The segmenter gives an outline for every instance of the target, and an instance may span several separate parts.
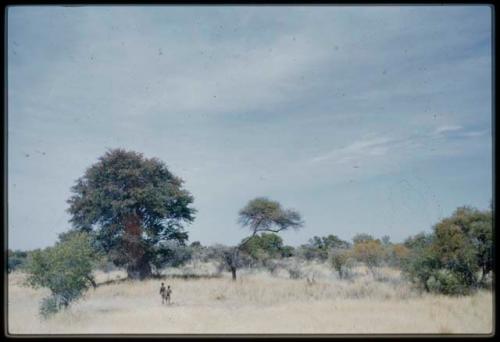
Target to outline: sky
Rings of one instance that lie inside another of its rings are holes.
[[[237,224],[238,212],[249,200],[262,195],[300,212],[305,223],[301,230],[280,233],[286,244],[298,246],[313,236],[333,234],[349,241],[355,234],[389,235],[395,243],[422,231],[430,232],[434,224],[464,204],[487,210],[492,199],[492,12],[489,6],[170,6],[12,6],[7,9],[8,183],[8,243],[10,249],[33,249],[53,245],[58,234],[71,228],[66,200],[75,181],[110,148],[123,148],[161,159],[193,195],[196,220],[186,227],[191,240],[207,245],[216,243],[235,244],[249,233]]]

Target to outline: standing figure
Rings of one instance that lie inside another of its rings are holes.
[[[171,302],[171,295],[172,291],[170,287],[170,285],[168,285],[166,292],[166,300],[167,304],[170,304]]]
[[[164,304],[166,296],[166,289],[163,282],[162,284],[161,282],[160,292],[159,292],[162,298],[162,304]]]

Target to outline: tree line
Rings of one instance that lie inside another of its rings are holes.
[[[422,290],[453,295],[469,293],[485,285],[487,276],[493,269],[493,208],[484,211],[469,207],[460,207],[449,217],[438,222],[430,233],[422,233],[408,238],[402,243],[392,243],[388,236],[376,238],[368,234],[357,234],[350,243],[334,235],[312,237],[307,243],[298,247],[285,246],[278,232],[304,227],[304,221],[297,210],[282,207],[279,202],[263,197],[252,199],[238,213],[239,222],[250,233],[234,246],[203,246],[198,242],[188,243],[188,235],[183,226],[194,221],[196,212],[192,205],[195,198],[184,188],[182,179],[172,174],[163,162],[155,158],[147,159],[140,153],[118,149],[108,151],[79,178],[71,189],[72,195],[68,200],[72,229],[60,235],[55,246],[30,252],[8,251],[8,271],[21,267],[29,274],[28,282],[32,287],[48,287],[52,294],[41,303],[42,314],[53,313],[81,296],[88,288],[97,286],[91,274],[95,268],[112,265],[126,269],[128,278],[142,280],[152,276],[166,266],[177,267],[195,258],[206,258],[220,261],[221,267],[231,272],[232,279],[236,281],[238,268],[261,266],[272,268],[275,261],[291,257],[328,262],[341,279],[348,277],[355,262],[364,263],[372,273],[381,265],[399,267],[407,278]]]

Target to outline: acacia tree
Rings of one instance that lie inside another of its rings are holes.
[[[105,252],[116,265],[126,266],[129,278],[143,279],[151,275],[151,261],[154,255],[161,251],[166,241],[173,240],[183,244],[188,238],[187,233],[183,231],[183,223],[188,223],[194,220],[195,209],[190,207],[193,201],[192,195],[182,187],[183,181],[171,173],[163,162],[155,158],[147,159],[140,153],[118,149],[108,150],[94,165],[87,169],[85,173],[72,188],[73,196],[67,201],[70,205],[68,210],[72,217],[70,221],[77,230],[93,232],[94,241],[97,247]]]
[[[268,232],[273,233],[277,233],[291,228],[298,229],[304,225],[300,215],[297,211],[290,209],[284,209],[279,202],[270,200],[265,197],[258,197],[248,202],[246,206],[239,211],[239,222],[242,226],[250,229],[251,235],[241,241],[233,250],[231,254],[226,254],[226,261],[232,273],[232,279],[236,281],[236,274],[239,263],[238,257],[239,251],[250,241],[260,233]]]

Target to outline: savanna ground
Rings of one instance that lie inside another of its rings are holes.
[[[339,280],[332,270],[321,264],[310,263],[302,265],[304,277],[300,279],[290,279],[289,274],[283,269],[271,273],[264,270],[241,271],[237,281],[233,282],[228,273],[218,274],[214,264],[197,264],[164,271],[165,279],[155,279],[139,282],[124,279],[125,273],[121,271],[95,273],[99,286],[95,289],[90,289],[85,296],[66,309],[45,320],[38,315],[39,301],[49,293],[43,289],[36,290],[23,286],[24,274],[16,272],[9,275],[8,299],[8,328],[10,334],[141,334],[147,333],[170,334],[218,334],[284,334],[289,333],[342,334],[401,333],[424,334],[488,334],[492,333],[493,300],[491,291],[482,290],[472,296],[456,297],[419,293],[403,280],[398,270],[381,267],[375,275],[363,267],[356,267],[350,279]],[[172,286],[172,304],[163,306],[158,292],[161,281]],[[174,276],[182,274],[199,276],[184,278]]]

